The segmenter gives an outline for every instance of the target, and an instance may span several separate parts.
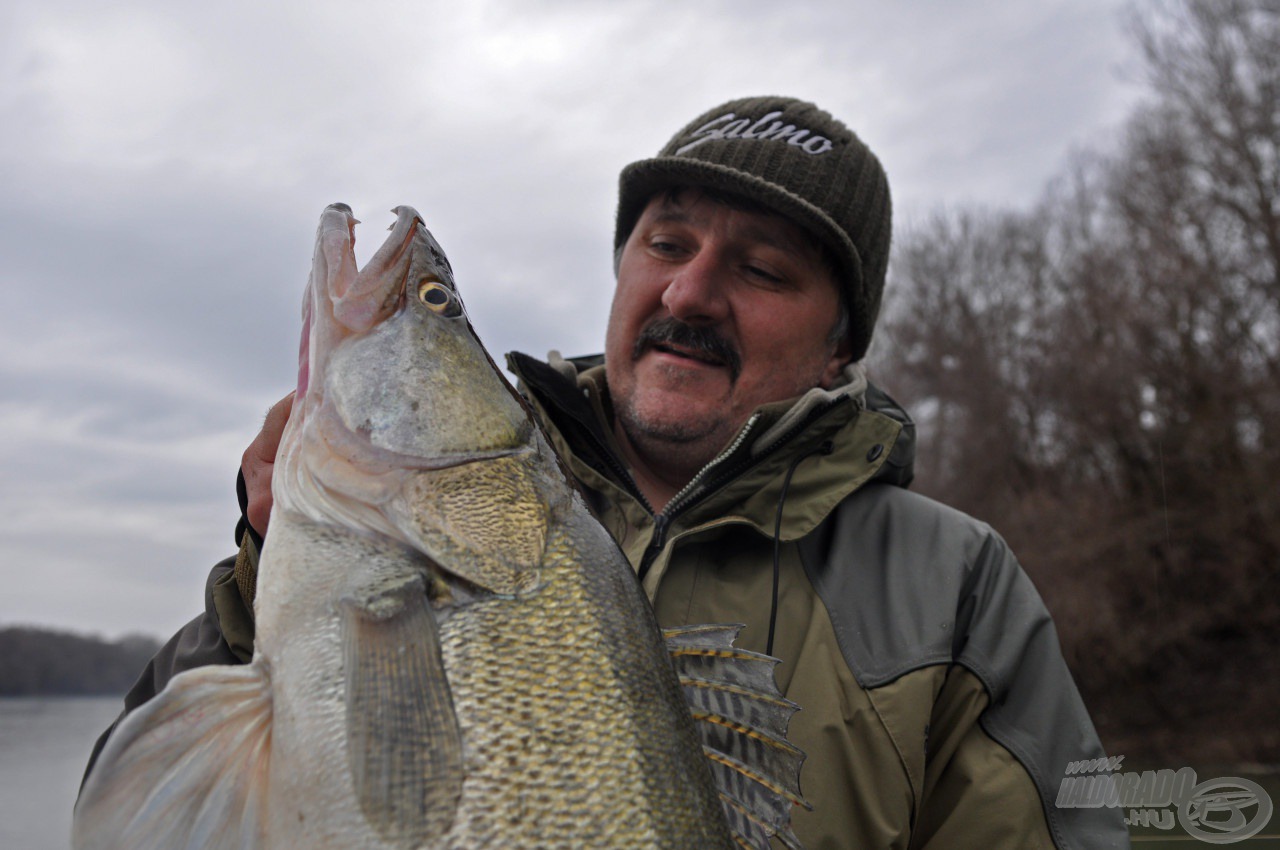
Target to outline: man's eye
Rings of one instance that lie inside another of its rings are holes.
[[[784,283],[782,278],[765,269],[755,266],[747,266],[746,269],[749,274],[757,279],[768,283],[777,284]]]

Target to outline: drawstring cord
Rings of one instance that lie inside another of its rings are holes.
[[[789,467],[785,476],[778,503],[773,540],[773,569],[771,606],[766,651],[766,655],[773,656],[773,650],[779,599],[780,573],[780,536],[784,505],[792,477],[799,464],[815,454],[830,455],[834,449],[833,441],[827,440],[819,446],[796,458]]]

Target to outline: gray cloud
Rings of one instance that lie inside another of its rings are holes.
[[[812,98],[846,120],[879,152],[891,175],[901,221],[944,203],[1027,204],[1071,147],[1092,142],[1123,115],[1135,96],[1114,71],[1127,54],[1112,2],[850,4],[575,2],[205,4],[50,2],[9,5],[0,15],[0,178],[7,194],[0,216],[0,550],[9,571],[0,622],[41,622],[102,632],[171,631],[200,609],[200,582],[211,561],[231,552],[235,467],[265,408],[292,385],[300,298],[318,213],[330,201],[348,201],[362,219],[357,254],[367,258],[399,202],[416,205],[450,255],[474,323],[491,351],[598,351],[610,298],[613,195],[618,167],[655,151],[678,126],[721,99],[778,91]]]

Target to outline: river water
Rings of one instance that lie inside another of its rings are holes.
[[[4,850],[68,850],[72,810],[82,774],[94,741],[124,707],[120,697],[60,698],[0,698],[0,847]]]

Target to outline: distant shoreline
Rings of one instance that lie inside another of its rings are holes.
[[[30,625],[0,626],[0,697],[45,696],[120,696],[127,692],[162,645],[160,640],[150,635],[129,635],[113,641],[96,636]]]

